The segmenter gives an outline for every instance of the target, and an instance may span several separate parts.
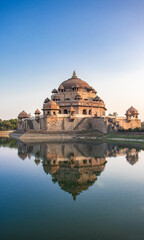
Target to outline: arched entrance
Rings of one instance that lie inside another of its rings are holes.
[[[64,109],[64,114],[68,114],[68,113],[67,109]]]
[[[83,109],[83,114],[86,115],[87,115],[87,110],[85,109]]]

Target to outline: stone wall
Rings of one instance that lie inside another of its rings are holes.
[[[60,118],[52,117],[48,117],[47,120],[47,131],[82,131],[97,130],[102,132],[105,133],[107,132],[107,123],[106,123],[104,118],[83,118],[85,117],[80,118],[76,118],[72,121],[70,121],[69,115],[68,117]]]
[[[128,129],[131,128],[132,129],[137,128],[141,128],[141,120],[136,118],[131,118],[130,120],[117,118],[117,120],[119,124],[120,127],[124,129]]]
[[[34,119],[31,120],[29,119],[21,121],[18,125],[18,129],[21,130],[32,130],[37,131],[54,132],[65,131],[69,132],[88,131],[96,130],[101,132],[104,133],[116,131],[120,128],[126,129],[133,128],[131,129],[137,128],[141,128],[141,120],[140,120],[136,118],[132,118],[131,120],[127,120],[126,118],[121,118],[117,117],[113,118],[103,117],[90,117],[86,116],[86,117],[78,115],[75,118],[71,119],[68,113],[67,115],[66,115],[62,117],[59,115],[59,117],[53,116],[45,117],[38,120]]]
[[[19,126],[19,130],[32,130],[39,131],[44,130],[47,132],[66,131],[84,131],[97,130],[106,133],[107,131],[107,125],[104,118],[79,117],[74,118],[76,119],[71,120],[69,116],[69,115],[65,117],[56,117],[50,116],[52,117],[43,118],[39,119],[39,121],[34,119],[30,120],[24,120]]]
[[[51,116],[52,117],[47,117],[46,121],[48,122],[46,122],[47,126],[47,131],[58,131],[65,130],[63,126],[64,124],[64,118],[59,118]]]

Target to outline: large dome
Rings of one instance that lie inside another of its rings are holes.
[[[61,83],[61,86],[60,84],[59,89],[61,88],[65,89],[69,89],[77,87],[82,88],[88,88],[90,87],[88,83],[78,78],[77,77],[75,72],[74,70],[72,78],[69,79]]]

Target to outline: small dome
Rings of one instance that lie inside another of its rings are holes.
[[[35,114],[40,114],[41,113],[39,109],[38,108],[35,112]]]
[[[90,86],[89,86],[88,90],[90,90],[90,91],[94,89]]]
[[[131,115],[138,115],[139,114],[137,109],[136,109],[132,106],[126,111],[126,115],[127,115],[131,113]]]
[[[70,110],[70,112],[75,112],[75,110],[71,105]]]
[[[52,93],[58,93],[58,92],[55,88],[54,90],[53,88]]]
[[[48,98],[46,98],[44,102],[45,103],[47,103],[51,100]]]
[[[83,98],[78,94],[74,97],[75,100],[79,99],[78,100]]]
[[[96,94],[97,92],[93,87],[92,92]]]
[[[18,153],[19,158],[22,158],[20,159],[25,160],[27,158],[28,154],[27,153],[23,153],[22,152]]]
[[[97,93],[95,89],[94,88],[90,86],[88,89],[88,91],[91,91],[93,93]]]
[[[61,83],[63,84],[60,85],[59,89],[61,86],[61,85],[65,88],[63,89],[71,89],[75,87],[84,88],[88,89],[89,88],[89,84],[86,82],[78,78],[77,79],[76,73],[74,70],[73,75],[70,79],[69,79]]]
[[[52,100],[48,101],[50,102],[44,104],[43,107],[44,110],[48,109],[49,110],[59,110],[59,106],[56,104],[57,103]]]
[[[28,114],[24,111],[22,111],[18,116],[19,119],[28,118]]]
[[[98,96],[94,98],[93,101],[102,101],[100,97]]]
[[[35,159],[35,162],[37,166],[40,164],[40,159]]]

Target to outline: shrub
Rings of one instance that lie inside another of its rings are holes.
[[[6,120],[0,121],[0,131],[11,130],[15,130],[17,127],[17,119],[9,119],[11,120]]]
[[[119,128],[118,131],[119,132],[125,133],[130,132],[144,132],[144,129],[140,128],[136,128],[132,129],[132,128],[127,129]]]

